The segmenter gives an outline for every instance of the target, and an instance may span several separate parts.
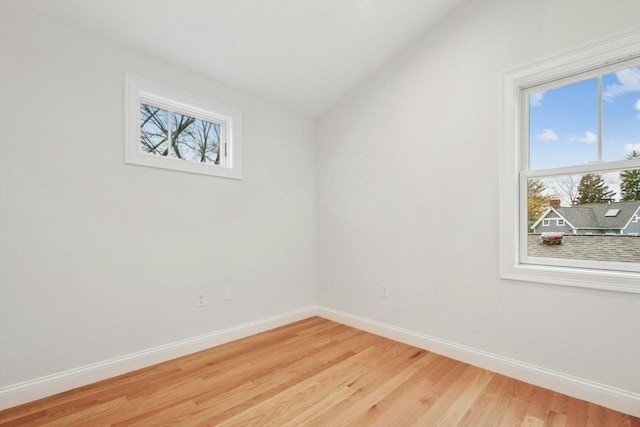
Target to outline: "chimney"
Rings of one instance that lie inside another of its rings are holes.
[[[561,206],[561,200],[559,199],[553,198],[555,199],[551,199],[549,203],[550,203],[550,207],[555,208],[560,208]]]

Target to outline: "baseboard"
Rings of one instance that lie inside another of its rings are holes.
[[[584,400],[628,414],[640,417],[640,394],[623,390],[537,366],[524,362],[416,332],[348,313],[324,307],[319,307],[317,312],[318,316],[381,336],[411,345],[526,382]]]
[[[281,326],[316,315],[353,327],[433,352],[577,398],[585,400],[629,414],[640,417],[640,394],[635,393],[569,375],[477,349],[348,313],[325,307],[313,306],[265,318],[142,351],[24,382],[0,388],[0,410],[15,406],[135,370]]]
[[[260,319],[209,333],[96,363],[72,369],[47,376],[0,388],[0,410],[15,406],[122,374],[169,360],[281,326],[316,315],[317,307],[313,306],[278,315]]]

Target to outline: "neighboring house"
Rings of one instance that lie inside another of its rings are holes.
[[[531,227],[533,233],[554,232],[560,232],[568,234],[640,234],[640,201],[629,201],[625,202],[618,202],[594,204],[585,204],[568,207],[561,207],[555,202]]]

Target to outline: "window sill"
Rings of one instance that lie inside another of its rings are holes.
[[[500,278],[510,280],[532,282],[555,285],[586,288],[637,294],[640,294],[640,277],[638,273],[630,272],[623,272],[604,270],[580,268],[562,267],[543,265],[519,264],[503,270]]]

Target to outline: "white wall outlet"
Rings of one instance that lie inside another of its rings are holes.
[[[198,292],[197,295],[197,301],[196,306],[199,307],[204,307],[206,304],[206,296],[204,292]]]
[[[233,298],[233,291],[232,287],[228,286],[226,287],[225,288],[225,300],[227,301],[231,301]]]
[[[386,298],[390,295],[389,294],[388,286],[383,284],[382,286],[381,284],[380,293],[381,297]]]

